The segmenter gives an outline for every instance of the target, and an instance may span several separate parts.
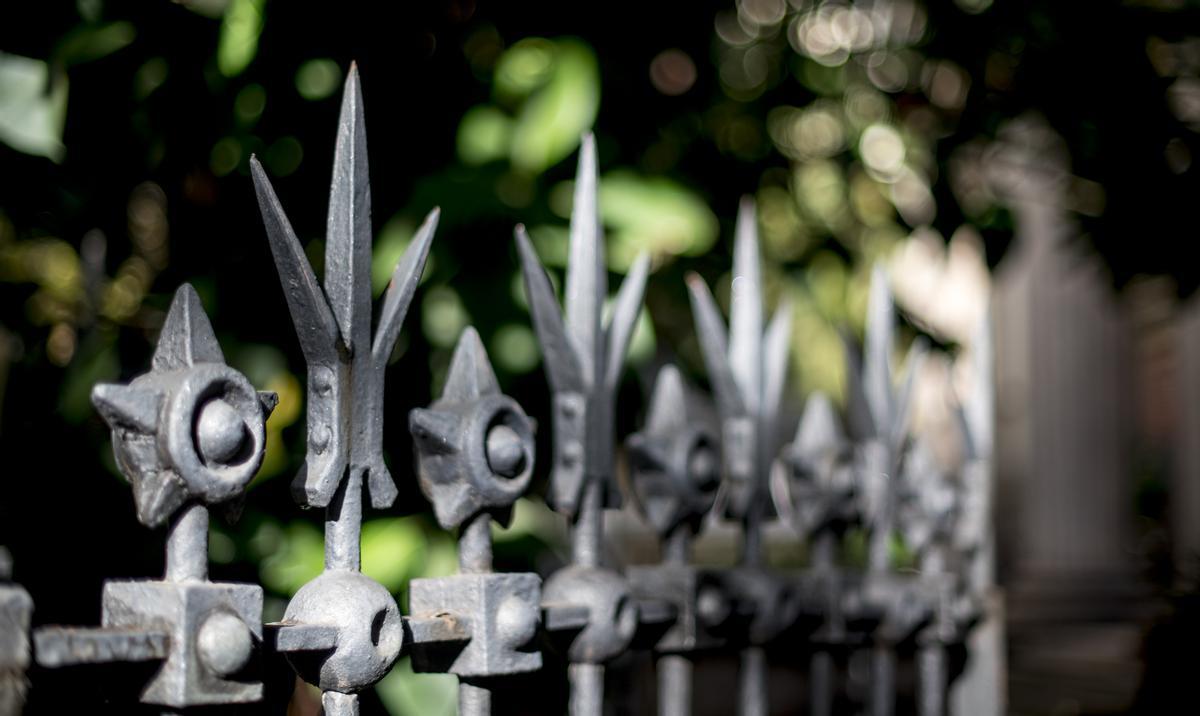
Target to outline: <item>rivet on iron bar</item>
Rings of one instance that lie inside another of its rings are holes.
[[[640,305],[650,262],[645,254],[637,258],[617,295],[609,324],[603,327],[601,315],[607,292],[607,270],[598,211],[595,142],[590,134],[582,138],[570,228],[570,252],[565,289],[565,322],[548,278],[523,227],[518,226],[515,233],[530,309],[553,397],[554,457],[549,498],[554,508],[571,519],[572,564],[550,576],[543,588],[544,626],[569,641],[570,712],[576,716],[599,715],[602,711],[604,663],[625,651],[637,630],[639,613],[625,578],[602,565],[602,512],[605,507],[618,507],[621,499],[613,474],[615,393]],[[586,623],[577,623],[586,608]]]
[[[293,491],[303,506],[325,508],[325,572],[299,589],[288,606],[282,623],[269,625],[276,650],[287,652],[298,675],[322,689],[324,709],[331,716],[347,716],[358,713],[358,692],[384,677],[400,654],[405,636],[397,603],[384,587],[360,572],[360,542],[364,483],[374,508],[389,508],[398,493],[382,455],[384,372],[426,262],[439,215],[436,209],[428,216],[394,270],[375,332],[372,337],[371,250],[372,243],[366,136],[358,71],[352,64],[345,85],[338,128],[327,223],[324,289],[319,283],[260,163],[252,157],[251,168],[270,245],[308,369],[307,426],[308,450],[304,466],[293,484]]]
[[[257,393],[242,374],[227,366],[209,321],[192,286],[185,284],[175,294],[152,361],[152,370],[127,385],[97,384],[91,401],[111,427],[116,464],[132,485],[138,520],[150,528],[169,523],[164,581],[107,582],[102,597],[101,628],[43,627],[34,632],[36,661],[46,667],[88,663],[162,660],[162,666],[141,693],[141,702],[177,708],[202,705],[250,703],[262,699],[262,685],[250,668],[262,636],[262,588],[256,585],[207,581],[209,506],[221,505],[234,515],[239,512],[245,489],[261,464],[265,446],[264,422],[278,400],[273,393]]]

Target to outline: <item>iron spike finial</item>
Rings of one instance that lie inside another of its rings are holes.
[[[341,713],[357,712],[356,693],[385,676],[399,654],[405,637],[397,604],[384,587],[359,572],[363,483],[375,508],[390,507],[398,492],[382,456],[384,373],[403,320],[423,272],[439,216],[437,208],[428,215],[396,267],[386,293],[377,328],[372,336],[370,189],[363,104],[357,67],[352,64],[345,83],[338,128],[328,211],[324,287],[320,285],[259,161],[251,159],[252,174],[272,253],[308,367],[308,447],[305,464],[292,488],[302,503],[326,508],[325,572],[299,590],[287,607],[284,623],[271,627],[278,648],[289,653],[300,675],[323,688],[326,707]]]
[[[305,465],[294,488],[299,498],[309,506],[327,507],[349,468],[364,476],[373,507],[386,508],[398,493],[382,456],[382,401],[384,370],[425,265],[439,217],[436,207],[427,217],[397,265],[385,297],[377,329],[372,340],[370,268],[372,243],[368,162],[362,95],[356,66],[352,65],[345,83],[339,121],[327,223],[325,281],[322,289],[260,162],[252,156],[251,170],[270,245],[296,330],[309,367],[308,404],[309,442]]]
[[[737,519],[757,521],[768,506],[766,498],[767,476],[774,455],[778,415],[785,387],[791,324],[791,307],[785,302],[779,306],[764,335],[762,282],[754,202],[745,197],[740,204],[734,252],[729,336],[727,340],[724,324],[710,290],[699,276],[690,273],[687,282],[702,353],[723,422],[723,449],[725,456],[723,495],[726,511]]]
[[[569,261],[564,300],[565,310],[561,311],[547,276],[523,227],[518,224],[514,232],[535,331],[542,349],[545,370],[555,397],[555,460],[550,499],[556,508],[570,516],[576,515],[585,483],[594,479],[601,485],[605,505],[620,506],[619,493],[612,482],[613,410],[616,386],[641,304],[649,268],[649,258],[644,253],[636,259],[617,294],[614,310],[606,326],[602,321],[602,310],[607,294],[607,272],[598,210],[595,145],[590,133],[582,139],[575,189],[575,202],[571,219]]]

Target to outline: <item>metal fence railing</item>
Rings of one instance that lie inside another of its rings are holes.
[[[117,463],[131,484],[140,522],[168,528],[164,579],[106,583],[99,628],[40,626],[32,635],[34,657],[42,667],[125,661],[160,662],[140,697],[171,712],[197,706],[254,703],[262,699],[261,661],[285,657],[302,679],[319,687],[327,715],[357,714],[360,692],[378,682],[402,653],[411,654],[415,671],[457,675],[460,714],[491,714],[494,688],[506,678],[543,669],[543,649],[552,649],[567,661],[570,713],[583,716],[605,713],[605,665],[636,646],[653,652],[661,715],[693,711],[693,663],[713,651],[739,654],[738,714],[770,714],[767,649],[785,639],[807,661],[806,698],[814,715],[846,711],[948,713],[947,696],[969,628],[979,617],[990,585],[990,384],[986,365],[961,410],[966,467],[952,473],[941,468],[909,427],[911,394],[923,347],[915,343],[897,388],[891,363],[894,315],[883,273],[873,275],[864,351],[849,346],[847,430],[824,397],[811,396],[792,442],[779,446],[792,320],[786,305],[765,321],[754,206],[746,200],[737,217],[729,330],[706,284],[694,275],[688,281],[697,332],[720,421],[716,432],[694,419],[687,406],[704,398],[669,364],[659,372],[643,427],[625,442],[629,479],[623,491],[616,482],[615,393],[650,267],[644,255],[633,264],[605,321],[606,272],[597,206],[597,169],[593,141],[585,136],[578,164],[563,309],[524,229],[517,226],[516,243],[530,309],[552,395],[553,458],[548,501],[570,521],[570,563],[549,575],[493,572],[491,522],[505,523],[534,470],[534,422],[516,401],[502,394],[479,336],[469,327],[459,340],[440,399],[409,414],[419,484],[442,528],[458,531],[459,573],[411,582],[407,616],[386,588],[360,572],[360,533],[364,508],[389,508],[398,492],[382,457],[385,367],[420,279],[439,219],[433,211],[397,265],[377,318],[372,319],[370,202],[365,131],[357,71],[350,69],[338,129],[327,231],[324,281],[319,283],[272,187],[256,161],[251,167],[270,246],[307,366],[307,458],[293,490],[301,505],[325,509],[325,570],[294,595],[281,622],[264,624],[261,586],[208,581],[208,521],[211,508],[237,511],[264,454],[264,423],[277,401],[227,365],[196,292],[185,284],[175,296],[148,372],[126,385],[96,385],[92,402],[111,427]],[[19,713],[29,655],[30,598],[16,585],[0,585],[0,713]],[[603,509],[619,506],[625,492],[662,542],[661,561],[622,569],[605,563]],[[690,544],[711,513],[739,524],[743,546],[735,566],[693,565]],[[763,526],[777,517],[808,547],[807,567],[791,571],[773,567],[765,557]],[[864,565],[842,557],[850,528],[867,535]],[[896,534],[914,557],[913,569],[897,570],[893,553]],[[900,704],[899,673],[915,673],[914,701]]]

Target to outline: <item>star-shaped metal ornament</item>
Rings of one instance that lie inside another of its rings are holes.
[[[242,374],[227,366],[210,323],[192,286],[185,284],[175,293],[152,360],[152,370],[126,385],[101,384],[94,387],[91,400],[113,431],[114,454],[119,468],[131,483],[139,521],[150,527],[160,526],[188,500],[195,499],[209,505],[237,502],[261,464],[265,443],[264,421],[278,401],[274,393],[257,393]]]
[[[467,327],[460,337],[440,399],[427,409],[413,409],[410,413],[410,427],[417,445],[418,475],[421,490],[432,503],[440,525],[447,530],[457,527],[481,511],[486,511],[507,526],[513,502],[528,488],[534,463],[533,424],[515,401],[502,394],[480,337],[473,327]]]
[[[426,218],[394,270],[373,335],[371,278],[372,238],[365,124],[357,68],[352,65],[345,86],[338,129],[327,225],[324,287],[319,283],[299,241],[260,163],[252,157],[251,169],[273,256],[308,367],[308,448],[305,463],[292,488],[305,506],[327,507],[349,469],[363,473],[373,507],[390,507],[398,492],[382,456],[384,372],[426,262],[440,212],[435,208]]]
[[[771,490],[773,502],[783,519],[798,533],[809,537],[825,529],[838,530],[854,520],[855,488],[850,447],[832,403],[824,393],[816,392],[809,397],[792,443],[784,449],[780,465],[771,474]]]
[[[686,525],[693,533],[698,531],[702,520],[712,506],[720,479],[720,452],[715,437],[695,420],[689,409],[690,397],[682,374],[673,364],[660,369],[650,401],[646,423],[642,430],[627,439],[632,491],[641,512],[660,537],[666,537],[678,527]]]
[[[649,266],[649,255],[639,254],[619,290],[607,326],[601,319],[607,291],[607,271],[597,197],[597,173],[594,138],[589,134],[583,137],[574,190],[574,203],[570,225],[570,247],[564,299],[565,311],[561,314],[553,288],[522,225],[517,227],[515,233],[530,309],[554,400],[553,418],[555,460],[549,494],[554,507],[572,517],[577,512],[584,483],[594,479],[601,482],[605,506],[619,507],[620,494],[613,482],[614,425],[613,411],[616,389],[641,304]]]

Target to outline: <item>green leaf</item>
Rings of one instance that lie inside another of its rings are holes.
[[[311,101],[321,100],[333,94],[340,84],[342,77],[341,70],[334,60],[327,58],[309,60],[302,64],[297,71],[295,78],[295,85],[298,92],[304,99]]]
[[[67,104],[67,79],[65,73],[59,73],[51,79],[49,65],[42,61],[10,54],[0,53],[0,140],[14,149],[28,154],[46,157],[56,162],[61,161],[65,149],[62,143],[62,137]]]
[[[263,25],[263,0],[231,0],[224,13],[218,41],[217,56],[217,66],[221,74],[226,77],[234,77],[242,73],[257,55],[258,41]]]
[[[324,539],[321,531],[311,523],[300,521],[293,521],[279,534],[271,534],[270,538],[279,540],[277,548],[265,556],[260,563],[260,575],[263,585],[278,593],[293,595],[305,584],[320,574],[324,568]],[[277,527],[265,523],[263,529],[277,531]],[[266,541],[257,534],[252,540]]]
[[[93,61],[113,53],[129,45],[136,38],[136,30],[131,22],[112,22],[96,25],[80,25],[66,34],[58,43],[54,53],[56,58],[66,66]]]
[[[406,656],[397,662],[391,672],[376,685],[376,691],[388,713],[397,716],[416,714],[424,716],[451,716],[456,713],[457,699],[457,678],[449,674],[417,674],[413,672],[410,658]]]
[[[593,126],[598,111],[600,96],[599,73],[596,58],[590,47],[576,40],[555,41],[553,70],[547,83],[528,98],[519,111],[513,130],[510,154],[514,166],[533,174],[538,174],[567,157],[578,147],[581,135]]]
[[[461,120],[457,136],[457,151],[460,159],[467,164],[478,165],[508,157],[511,141],[513,121],[500,109],[490,105],[481,105],[468,110]]]
[[[416,518],[412,517],[374,519],[364,522],[362,529],[361,544],[362,572],[387,588],[389,592],[397,592],[424,567],[427,559],[427,540]]]
[[[713,246],[719,231],[719,222],[705,201],[693,191],[674,181],[659,177],[645,177],[621,169],[604,176],[600,185],[600,208],[603,221],[611,229],[608,260],[611,270],[624,273],[641,250],[658,255],[702,255]]]

